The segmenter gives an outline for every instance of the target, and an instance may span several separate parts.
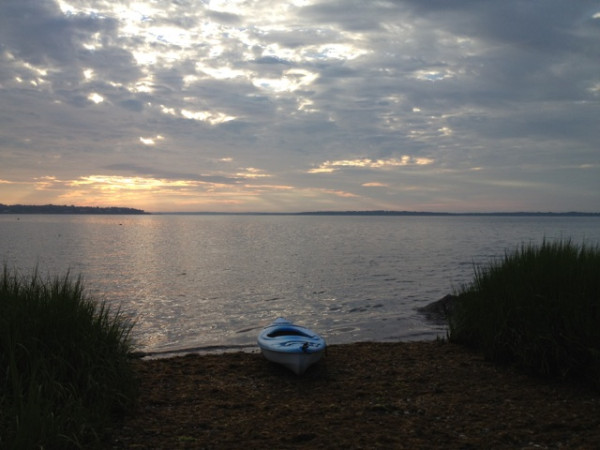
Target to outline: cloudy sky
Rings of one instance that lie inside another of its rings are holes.
[[[536,211],[600,211],[600,1],[578,0],[138,0],[1,0],[0,5],[0,203],[130,206],[152,211],[296,211],[319,210]]]

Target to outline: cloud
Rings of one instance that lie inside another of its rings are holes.
[[[323,162],[316,168],[310,169],[307,173],[330,173],[343,168],[357,168],[380,169],[387,169],[395,167],[414,166],[422,166],[432,164],[435,162],[431,159],[421,157],[417,158],[405,155],[398,159],[394,158],[390,159],[381,159],[375,160],[367,158],[347,160],[327,161]]]
[[[388,186],[388,184],[377,182],[369,182],[361,184],[364,187],[384,187]]]
[[[156,144],[158,140],[159,141],[164,140],[164,137],[160,135],[156,135],[155,137],[139,137],[140,142],[144,145],[148,146],[152,146]]]
[[[35,186],[38,179],[79,180],[101,175],[123,186],[119,177],[162,181],[173,193],[161,203],[152,204],[139,188],[134,196],[113,198],[159,207],[261,209],[366,208],[407,209],[412,206],[446,209],[483,208],[482,193],[472,189],[487,180],[490,210],[514,204],[514,189],[521,189],[532,208],[600,210],[600,200],[586,194],[599,190],[600,168],[596,165],[600,134],[595,119],[600,116],[600,9],[596,1],[548,0],[544,2],[458,0],[454,2],[406,0],[374,2],[339,0],[169,2],[162,0],[127,3],[92,0],[4,0],[0,8],[0,178],[22,186]],[[100,192],[101,183],[70,185],[81,197],[87,188]],[[3,183],[0,194],[19,200],[16,187]],[[229,186],[228,195],[221,188],[197,194],[202,183]],[[198,183],[197,188],[172,186],[176,180]],[[586,167],[584,176],[573,177],[573,167]],[[54,182],[66,195],[69,184]],[[291,189],[268,189],[264,186],[285,186]],[[529,184],[532,170],[537,182]]]
[[[247,174],[241,172],[235,175],[230,176],[214,174],[202,174],[186,172],[177,172],[165,169],[147,166],[143,166],[133,163],[121,163],[108,165],[103,167],[104,171],[113,172],[124,173],[129,175],[119,175],[118,178],[138,178],[161,179],[186,183],[189,182],[196,182],[222,184],[237,184],[244,181],[247,178],[254,178],[251,176],[244,176]],[[252,169],[247,173],[252,173]]]

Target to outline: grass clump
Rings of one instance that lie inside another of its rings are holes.
[[[0,448],[22,449],[39,448],[51,449],[79,448],[98,443],[102,436],[102,429],[109,424],[114,415],[126,411],[135,399],[136,389],[134,374],[129,362],[131,325],[118,313],[112,314],[103,302],[97,303],[84,294],[80,278],[73,280],[68,274],[61,278],[42,280],[36,272],[30,277],[21,277],[5,267],[0,276]]]
[[[449,319],[449,340],[477,348],[493,361],[514,363],[535,374],[552,377],[572,377],[583,378],[600,389],[600,248],[596,246],[575,245],[570,241],[549,242],[544,241],[540,246],[524,245],[512,253],[507,253],[502,260],[483,268],[476,268],[474,281],[459,292],[455,309]]]

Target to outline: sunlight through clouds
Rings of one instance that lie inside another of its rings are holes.
[[[93,186],[101,190],[115,191],[118,190],[149,190],[164,186],[171,183],[166,183],[162,180],[139,177],[106,176],[102,175],[92,175],[90,176],[86,176],[79,179],[66,182],[66,184],[74,187],[87,186]],[[178,184],[182,182],[174,182]]]
[[[72,180],[60,180],[55,177],[41,177],[37,182],[36,189],[40,191],[54,191],[58,197],[64,201],[85,203],[90,202],[99,205],[107,205],[116,200],[123,201],[136,201],[142,208],[160,204],[165,208],[173,208],[168,204],[176,199],[183,204],[192,205],[198,207],[209,205],[227,204],[231,206],[243,204],[248,201],[261,203],[261,196],[270,194],[281,195],[295,191],[293,186],[282,184],[232,184],[214,183],[195,180],[173,180],[150,177],[126,177],[107,175],[91,175]],[[328,195],[346,197],[354,195],[338,191],[330,191]],[[244,174],[255,171],[250,168]]]
[[[450,71],[444,70],[446,71],[438,70],[419,70],[412,75],[417,79],[427,81],[435,82],[454,77],[455,75]]]
[[[263,171],[263,170],[255,168],[250,167],[244,169],[236,174],[237,177],[252,179],[259,178],[267,178],[271,176]]]
[[[104,100],[104,98],[100,95],[96,93],[92,93],[88,95],[88,99],[94,103],[97,104],[102,103]]]
[[[201,72],[215,79],[219,80],[223,80],[232,79],[240,77],[246,78],[248,79],[252,77],[251,72],[243,70],[229,68],[224,66],[220,67],[209,67],[206,63],[202,62],[196,62],[196,69]],[[199,80],[200,79],[196,75],[192,75],[187,77],[186,81],[188,85]]]
[[[113,2],[108,0],[12,0],[0,3],[0,173],[3,202],[26,199],[119,202],[125,206],[192,209],[210,206],[223,211],[285,208],[289,210],[387,208],[406,205],[444,209],[463,208],[472,199],[479,209],[481,195],[489,199],[488,206],[514,204],[515,189],[522,189],[523,208],[599,210],[597,154],[600,142],[596,121],[600,114],[600,60],[595,57],[600,13],[588,3],[552,0],[524,7],[521,1],[484,2],[475,9],[471,0],[457,0],[449,10],[445,3],[410,0],[362,2],[339,0],[210,0],[194,1],[138,0]],[[543,187],[554,183],[551,197]]]
[[[164,105],[160,105],[160,109],[163,114],[169,115],[173,115],[173,116],[177,115],[177,110],[176,112],[175,108],[167,107]]]
[[[321,164],[316,168],[310,169],[307,173],[331,173],[344,168],[358,168],[381,169],[386,169],[395,167],[414,166],[421,166],[433,164],[434,160],[427,158],[418,158],[405,155],[399,159],[393,158],[384,160],[380,159],[375,160],[367,158],[348,160],[327,161]]]
[[[367,183],[363,183],[362,186],[365,187],[386,187],[389,185],[385,183],[375,182],[369,182]]]
[[[148,146],[153,146],[155,145],[157,141],[164,140],[164,137],[160,135],[156,135],[155,137],[150,137],[146,138],[142,137],[139,137],[140,142],[145,145]]]
[[[257,87],[264,89],[268,91],[272,91],[277,93],[282,92],[292,92],[302,88],[308,87],[312,83],[318,78],[318,74],[312,73],[306,70],[292,69],[284,72],[282,77],[277,79],[256,78],[251,81]]]
[[[191,111],[186,109],[182,109],[181,114],[184,118],[194,120],[207,122],[212,125],[216,125],[224,123],[235,119],[235,117],[224,114],[219,112],[215,113],[208,111]]]

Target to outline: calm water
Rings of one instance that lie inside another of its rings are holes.
[[[37,266],[40,274],[63,275],[67,270],[83,276],[85,286],[93,297],[104,299],[136,320],[134,334],[139,350],[157,352],[214,347],[254,346],[258,330],[278,316],[285,316],[320,332],[330,344],[369,340],[399,340],[432,339],[445,333],[443,327],[426,322],[415,309],[440,298],[472,279],[474,264],[485,264],[522,244],[568,238],[577,243],[600,243],[600,218],[476,217],[256,216],[192,216],[186,215],[104,216],[0,215],[0,262],[27,274]]]

